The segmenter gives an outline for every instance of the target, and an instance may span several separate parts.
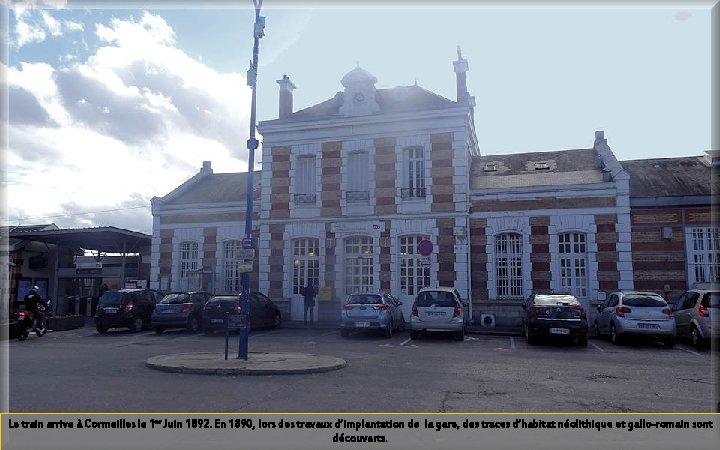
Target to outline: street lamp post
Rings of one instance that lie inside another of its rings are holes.
[[[250,64],[250,68],[247,73],[247,84],[251,87],[252,93],[249,138],[247,142],[248,154],[248,164],[245,233],[243,241],[243,249],[253,249],[252,231],[254,154],[259,145],[258,141],[255,136],[256,128],[256,90],[258,66],[259,40],[264,36],[265,18],[259,15],[263,0],[253,0],[255,12],[253,58]],[[248,354],[249,328],[249,309],[250,281],[249,272],[243,272],[241,279],[242,286],[241,307],[245,325],[241,330],[238,357],[247,360]]]

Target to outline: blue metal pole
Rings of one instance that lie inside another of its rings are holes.
[[[254,153],[259,144],[255,136],[256,126],[256,91],[259,50],[259,41],[264,35],[265,18],[260,16],[260,10],[263,0],[253,0],[255,8],[253,59],[247,74],[247,82],[252,91],[250,126],[250,132],[247,144],[248,152],[248,165],[246,206],[245,237],[243,241],[243,249],[253,249],[252,234],[253,196]],[[248,354],[249,328],[249,312],[250,280],[248,272],[243,272],[241,279],[242,288],[241,303],[242,313],[244,317],[244,326],[241,330],[238,357],[247,360]]]

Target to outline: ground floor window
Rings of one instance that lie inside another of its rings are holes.
[[[559,250],[560,274],[560,290],[571,293],[579,298],[587,298],[587,255],[586,234],[577,232],[569,232],[558,235]]]
[[[197,274],[200,263],[199,256],[198,243],[193,241],[180,242],[179,249],[180,256],[179,261],[179,269],[180,289],[185,290],[196,290],[198,286],[198,278]]]
[[[373,290],[374,280],[374,276],[373,245],[372,238],[365,236],[352,236],[344,239],[345,273],[345,292],[348,294],[359,292],[368,292]]]
[[[522,235],[517,233],[503,233],[496,236],[495,241],[496,294],[498,298],[523,298],[523,269],[522,265],[523,253],[523,248]]]
[[[303,287],[305,287],[310,280],[317,290],[319,283],[319,239],[315,238],[302,238],[293,240],[292,244],[293,248],[293,278],[292,293],[296,295],[301,295]]]
[[[695,283],[709,283],[720,282],[720,227],[693,227],[687,230],[687,244],[688,254],[687,258],[688,264],[688,278],[691,286]]]
[[[424,239],[429,239],[429,236],[423,235],[410,235],[399,237],[400,267],[400,278],[401,292],[408,295],[416,295],[419,290],[423,287],[430,286],[430,268],[429,257],[424,257],[418,253],[417,247],[418,243]]]
[[[238,264],[240,261],[240,255],[242,248],[242,242],[238,240],[231,240],[223,243],[223,293],[236,293],[242,291],[240,274],[238,271]]]

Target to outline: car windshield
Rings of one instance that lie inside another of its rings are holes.
[[[434,305],[442,307],[454,307],[456,304],[454,297],[450,292],[440,291],[426,291],[418,294],[416,302],[416,306],[421,307],[428,307]]]
[[[576,305],[580,303],[574,296],[564,295],[545,296],[537,295],[534,299],[534,303],[540,305],[565,305],[563,304],[572,305]]]
[[[127,294],[122,292],[105,292],[102,296],[99,301],[99,305],[111,305],[122,304]]]
[[[237,297],[214,297],[209,300],[208,303],[211,304],[227,302],[231,302],[233,303],[237,301]]]
[[[703,296],[702,305],[709,308],[720,308],[720,292],[708,292]]]
[[[347,300],[346,304],[381,304],[383,299],[378,295],[351,295]]]
[[[166,304],[180,304],[190,302],[190,295],[185,293],[179,293],[175,294],[170,294],[164,297],[159,303]]]
[[[623,298],[623,304],[627,306],[642,307],[662,307],[667,306],[667,302],[663,299],[659,297],[644,295],[628,295]]]

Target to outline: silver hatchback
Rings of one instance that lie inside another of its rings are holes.
[[[393,331],[403,331],[405,327],[405,320],[400,307],[403,303],[388,293],[358,293],[349,295],[341,311],[341,321],[340,330],[343,337],[348,336],[351,330],[379,330],[388,338],[392,337]]]
[[[619,344],[626,336],[633,335],[650,337],[662,340],[667,348],[675,346],[675,320],[667,303],[659,294],[651,292],[625,291],[611,293],[603,304],[598,306],[598,314],[595,320],[594,325],[597,336],[609,335],[612,343]]]
[[[424,288],[419,291],[413,304],[410,325],[411,339],[417,339],[423,332],[452,332],[457,340],[464,340],[465,326],[464,304],[461,300],[458,291],[451,287],[438,287],[434,288]]]
[[[677,336],[689,339],[693,345],[699,348],[710,343],[711,339],[718,339],[720,332],[717,325],[720,320],[718,310],[720,306],[720,291],[708,289],[691,289],[680,296],[672,309],[676,324]]]

